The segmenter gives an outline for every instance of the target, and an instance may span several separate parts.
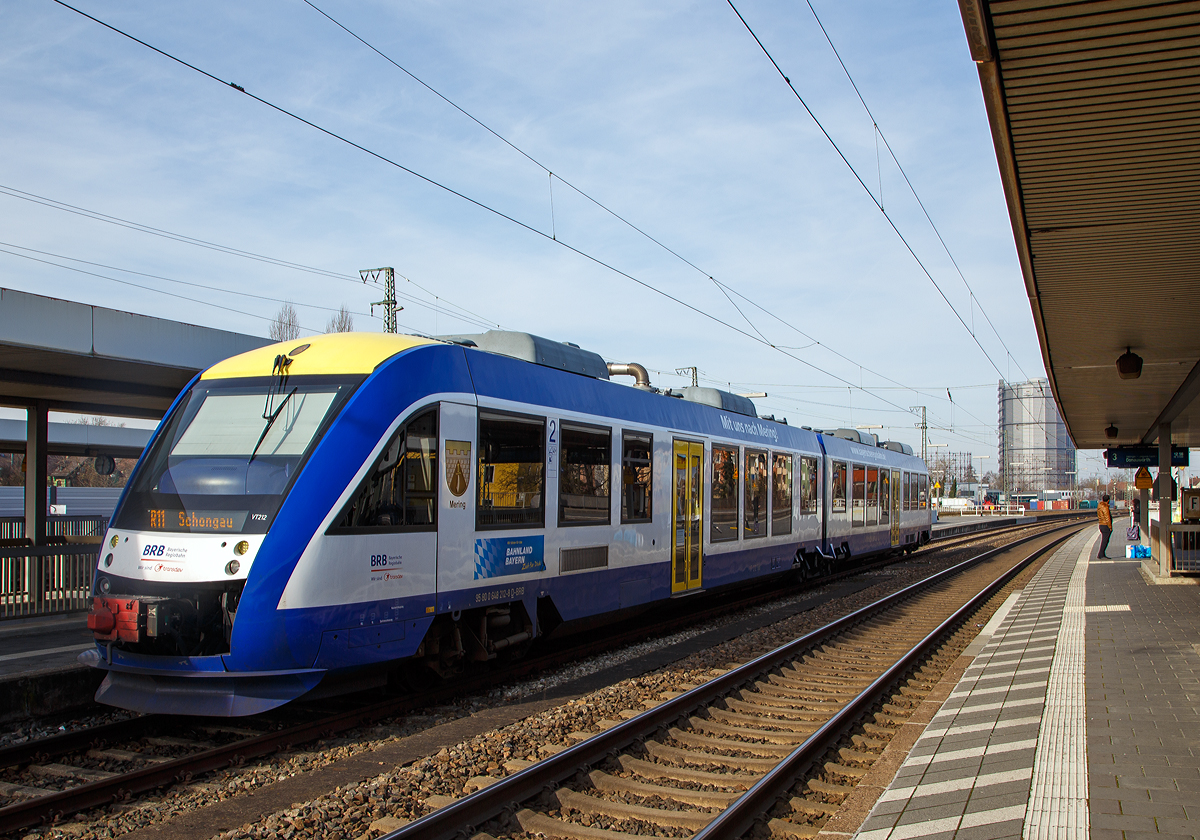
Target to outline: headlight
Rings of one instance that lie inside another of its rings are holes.
[[[114,556],[110,551],[105,557],[103,562],[105,567],[109,567],[113,563]]]
[[[109,543],[111,548],[115,548],[119,541],[118,535],[114,534],[111,538]]]
[[[111,588],[111,584],[109,580],[106,576],[100,576],[97,582],[97,588],[102,595],[109,595]]]
[[[225,572],[229,575],[234,575],[240,570],[240,562],[237,559],[229,561],[225,568]]]
[[[237,543],[234,548],[234,553],[239,556],[246,554],[249,548],[249,544],[248,541],[242,540]]]

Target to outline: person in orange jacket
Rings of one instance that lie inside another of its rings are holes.
[[[1112,527],[1112,522],[1111,513],[1109,505],[1109,495],[1105,494],[1098,506],[1098,522],[1101,535],[1098,558],[1107,558],[1106,549],[1111,535]]]

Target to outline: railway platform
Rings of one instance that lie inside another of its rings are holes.
[[[1057,550],[1023,590],[1012,594],[960,659],[961,678],[944,699],[906,726],[924,728],[894,741],[913,744],[892,777],[861,793],[878,797],[860,825],[827,825],[821,836],[881,840],[912,838],[1083,838],[1200,837],[1200,586],[1157,586],[1150,582],[1137,559],[1127,560],[1121,532],[1114,533],[1106,560],[1097,558],[1098,534],[1094,527],[1083,530]]]
[[[0,723],[47,711],[54,711],[89,702],[102,675],[76,662],[78,654],[94,644],[92,634],[86,627],[86,613],[79,612],[63,615],[10,619],[0,623]]]

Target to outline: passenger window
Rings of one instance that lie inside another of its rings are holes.
[[[768,486],[767,455],[765,451],[745,449],[745,470],[744,481],[745,485],[744,534],[745,538],[756,538],[766,536],[767,498]]]
[[[561,426],[561,444],[559,490],[559,525],[588,524],[609,524],[611,517],[610,485],[611,471],[611,430],[565,424]]]
[[[915,473],[909,473],[909,510],[918,510],[918,475]]]
[[[901,491],[902,495],[901,504],[901,510],[905,512],[909,510],[909,502],[910,498],[909,483],[910,474],[906,471],[901,473]]]
[[[714,445],[712,449],[712,472],[710,506],[710,536],[712,542],[732,541],[738,539],[738,504],[739,500],[738,449]]]
[[[866,522],[866,468],[859,465],[852,465],[852,491],[853,511],[852,526],[863,526]]]
[[[367,529],[374,531],[398,531],[431,530],[436,527],[437,496],[437,409],[420,414],[399,428],[385,447],[375,464],[330,530]]]
[[[793,455],[774,452],[773,457],[772,484],[772,517],[771,536],[791,534],[792,529],[793,465]]]
[[[927,507],[928,476],[921,473],[918,477],[918,491],[919,509],[924,511]]]
[[[891,504],[890,470],[886,468],[881,468],[879,472],[879,496],[880,500],[879,517],[880,524],[886,524],[890,522]]]
[[[847,491],[848,467],[846,462],[832,461],[831,511],[832,515],[844,516],[847,512]]]
[[[626,432],[622,435],[622,464],[623,482],[621,512],[621,523],[648,522],[652,521],[652,435]]]
[[[818,479],[817,475],[818,463],[816,458],[803,457],[800,459],[801,465],[801,470],[799,491],[800,497],[800,515],[816,515],[818,508]]]
[[[481,412],[479,423],[477,528],[492,528],[530,526],[544,526],[545,454],[545,419],[512,415],[489,414]]]

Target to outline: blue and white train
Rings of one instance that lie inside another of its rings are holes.
[[[178,397],[147,446],[114,513],[93,581],[94,604],[87,620],[98,645],[80,658],[107,673],[96,699],[136,711],[235,716],[260,712],[297,698],[375,680],[400,666],[427,666],[442,674],[521,651],[535,638],[589,626],[674,598],[718,591],[771,576],[815,576],[854,558],[913,549],[930,539],[927,469],[909,448],[845,430],[827,434],[758,417],[750,400],[711,388],[656,391],[640,365],[607,365],[599,355],[527,334],[496,332],[441,340],[385,334],[335,334],[275,345],[230,358],[201,373]],[[636,376],[634,387],[609,381],[610,374]]]

